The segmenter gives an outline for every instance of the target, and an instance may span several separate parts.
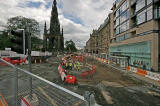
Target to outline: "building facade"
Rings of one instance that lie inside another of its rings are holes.
[[[109,50],[110,38],[110,14],[109,17],[106,18],[103,24],[101,24],[99,28],[97,29],[99,30],[93,30],[92,34],[90,34],[90,38],[86,43],[85,50],[87,53],[98,54],[109,54]]]
[[[110,38],[110,15],[109,15],[104,22],[99,28],[97,31],[97,35],[98,37],[97,38],[98,42],[97,40],[98,44],[97,47],[98,45],[97,49],[99,54],[109,54],[109,50]]]
[[[119,63],[119,59],[127,59],[127,63],[128,65],[149,70],[153,70],[158,71],[160,68],[160,43],[159,38],[160,40],[160,0],[116,0],[112,8],[112,13],[109,14],[109,19],[108,24],[104,25],[102,24],[96,32],[96,37],[91,36],[88,42],[87,43],[86,48],[88,48],[88,50],[92,51],[91,53],[105,53],[109,54],[109,56],[110,60],[116,63]],[[95,40],[92,39],[94,38]]]
[[[53,2],[50,21],[50,27],[48,31],[46,25],[46,24],[45,22],[44,31],[44,38],[43,36],[44,42],[44,46],[45,50],[52,51],[50,52],[55,51],[63,51],[64,49],[64,42],[63,31],[63,27],[61,31],[60,29],[60,24],[59,22],[57,8],[57,4],[56,0],[53,1]]]
[[[114,4],[112,9],[113,11],[112,17],[113,25],[111,28],[111,33],[112,31],[111,38],[111,42],[109,50],[110,54],[110,57],[114,56],[123,57],[127,57],[129,65],[132,66],[142,68],[148,70],[153,70],[157,71],[159,66],[160,61],[159,56],[160,58],[160,44],[159,40],[160,30],[160,1],[158,0],[116,0]]]

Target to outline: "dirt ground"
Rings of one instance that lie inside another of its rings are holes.
[[[156,90],[144,82],[130,76],[126,73],[117,70],[113,68],[100,63],[88,57],[83,61],[89,64],[95,65],[96,69],[94,74],[90,76],[83,78],[80,75],[81,71],[77,72],[79,71],[72,70],[73,74],[77,75],[78,84],[74,85],[64,83],[61,79],[58,72],[57,68],[59,64],[62,57],[62,56],[59,57],[53,57],[49,58],[49,62],[48,63],[36,64],[32,64],[32,71],[33,73],[42,77],[50,81],[68,89],[81,95],[84,95],[86,91],[88,91],[93,94],[97,103],[98,104],[102,106],[160,106],[160,89]],[[20,66],[21,68],[28,69],[28,65],[23,65],[25,66]],[[83,71],[88,70],[87,68],[84,68]],[[91,100],[90,103],[96,102]]]
[[[79,83],[84,83],[91,84],[95,85],[103,81],[116,82],[124,86],[128,86],[141,85],[142,87],[142,82],[136,81],[134,80],[126,74],[115,69],[111,67],[108,67],[102,64],[101,64],[90,58],[85,58],[84,62],[85,61],[87,61],[87,63],[94,65],[95,65],[96,69],[96,73],[95,71],[94,75],[89,76],[85,78],[80,77],[78,80]]]
[[[90,58],[85,58],[85,60],[84,61],[90,64],[95,65],[96,69],[95,71],[96,71],[94,75],[89,76],[85,78],[79,77],[78,79],[79,89],[87,90],[91,92],[93,92],[94,95],[97,103],[103,106],[160,106],[160,92],[157,92],[152,89],[152,87],[148,86],[148,84],[140,80],[134,78],[130,76],[126,73],[116,70],[115,68],[109,67],[94,60]]]

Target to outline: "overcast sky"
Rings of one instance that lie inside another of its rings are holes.
[[[69,40],[71,39],[75,42],[77,46],[82,48],[85,44],[86,42],[89,38],[89,36],[93,29],[97,29],[104,21],[108,15],[111,11],[111,8],[114,0],[57,0],[57,4],[59,16],[60,24],[63,26],[64,30],[64,36],[65,40]],[[51,8],[52,6],[53,0],[0,0],[0,30],[3,30],[3,27],[6,23],[8,18],[9,18],[17,16],[22,16],[30,18],[32,18],[38,21],[40,25],[41,35],[41,39],[42,37],[44,27],[44,23],[46,20],[47,24],[48,29],[49,28],[51,12]]]

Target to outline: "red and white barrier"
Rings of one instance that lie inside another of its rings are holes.
[[[66,75],[63,69],[61,64],[59,64],[58,69],[60,75],[63,82],[66,78]]]
[[[65,71],[67,70],[64,70],[61,64],[59,64],[58,69],[59,73],[61,77],[62,81],[67,82],[65,83],[76,84],[77,82],[76,77],[74,76],[72,76],[68,74],[66,75]]]
[[[144,77],[148,77],[149,78],[157,81],[160,82],[160,74],[158,73],[153,72],[141,69],[129,66],[125,68],[127,69],[125,70],[133,72]],[[102,63],[106,63],[107,64],[112,63],[112,61],[99,58],[97,58],[95,59]],[[88,55],[87,54],[87,56],[88,56]]]
[[[32,94],[32,100],[30,101],[29,95],[26,96],[21,98],[21,106],[38,106],[39,105],[37,96],[35,95],[37,94]]]
[[[91,67],[89,71],[86,71],[81,73],[81,77],[84,77],[92,75],[95,73],[95,66],[93,64],[92,69]],[[90,67],[90,66],[89,65],[89,67]]]
[[[16,59],[12,59],[9,57],[3,57],[2,59],[14,65],[26,64],[27,62],[26,58]],[[1,67],[2,66],[5,66],[8,65],[2,62],[0,62]]]
[[[139,75],[150,78],[151,79],[155,80],[159,82],[160,82],[160,74],[148,71],[137,68],[129,66],[125,69],[128,71],[131,71]]]
[[[2,94],[0,94],[0,106],[8,106],[8,105]]]

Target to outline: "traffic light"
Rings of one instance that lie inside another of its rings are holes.
[[[14,44],[11,48],[11,50],[21,54],[25,54],[25,33],[23,29],[18,29],[20,30],[12,30],[11,33],[13,36],[11,39],[11,42],[15,44],[15,46]]]

